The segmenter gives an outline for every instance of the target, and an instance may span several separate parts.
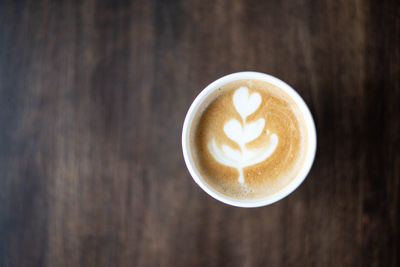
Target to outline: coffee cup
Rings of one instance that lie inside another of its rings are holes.
[[[305,102],[294,89],[284,82],[270,75],[257,72],[247,71],[230,74],[220,78],[210,84],[200,92],[191,105],[186,115],[182,131],[182,149],[185,162],[190,174],[196,183],[207,193],[214,198],[224,203],[238,207],[259,207],[271,204],[285,197],[294,191],[306,178],[312,166],[316,150],[316,134],[315,125],[311,114]]]

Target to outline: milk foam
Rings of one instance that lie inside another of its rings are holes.
[[[265,143],[265,145],[256,149],[250,149],[246,148],[246,144],[256,139],[261,135],[265,128],[265,119],[261,118],[253,122],[246,122],[246,118],[258,109],[262,102],[262,98],[260,94],[256,92],[249,94],[249,88],[242,86],[235,91],[232,99],[234,107],[241,117],[241,122],[233,118],[224,124],[223,128],[226,135],[228,137],[239,145],[240,150],[234,149],[227,145],[222,144],[221,149],[218,145],[214,138],[208,143],[208,149],[215,160],[224,165],[235,168],[239,171],[239,175],[238,180],[241,184],[245,185],[243,172],[243,168],[257,164],[264,161],[273,154],[278,144],[279,139],[277,135],[266,130],[265,131],[269,136],[269,141]]]

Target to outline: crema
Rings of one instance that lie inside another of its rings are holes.
[[[303,116],[296,104],[285,91],[276,86],[264,81],[251,79],[231,82],[224,85],[207,97],[196,113],[189,133],[190,152],[198,171],[207,183],[218,191],[228,196],[240,199],[256,199],[270,195],[280,190],[293,180],[301,168],[306,154],[307,144],[307,132]]]

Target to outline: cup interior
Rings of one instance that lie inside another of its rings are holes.
[[[236,72],[222,77],[208,85],[195,99],[188,111],[184,123],[182,133],[182,149],[185,162],[190,173],[195,182],[209,195],[222,202],[233,206],[250,208],[263,206],[271,204],[285,197],[295,190],[303,181],[307,176],[310,170],[314,160],[316,149],[316,134],[315,125],[311,114],[307,106],[304,101],[294,89],[284,82],[270,75],[257,72]],[[261,80],[272,84],[278,87],[287,93],[295,102],[302,113],[305,121],[308,137],[308,146],[304,162],[301,169],[296,177],[285,187],[273,194],[262,198],[249,200],[237,199],[227,196],[219,192],[209,185],[201,176],[197,170],[190,152],[189,137],[189,133],[193,120],[198,109],[206,98],[210,94],[226,83],[243,79],[250,79]]]

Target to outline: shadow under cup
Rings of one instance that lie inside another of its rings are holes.
[[[190,107],[184,122],[182,134],[182,148],[185,162],[190,173],[193,178],[198,185],[211,196],[218,200],[227,204],[239,207],[258,207],[268,205],[277,201],[283,198],[292,192],[300,185],[307,175],[313,163],[316,149],[316,132],[314,122],[310,112],[307,106],[303,100],[294,89],[282,81],[272,76],[266,74],[255,72],[239,72],[227,75],[215,81],[206,87],[196,98]],[[297,174],[285,187],[274,193],[261,198],[249,199],[241,199],[232,197],[222,193],[207,182],[202,176],[196,167],[191,151],[190,140],[190,131],[195,118],[197,114],[208,97],[221,87],[229,83],[241,80],[257,80],[266,82],[279,88],[293,100],[304,119],[305,129],[307,135],[306,150],[303,162]]]

